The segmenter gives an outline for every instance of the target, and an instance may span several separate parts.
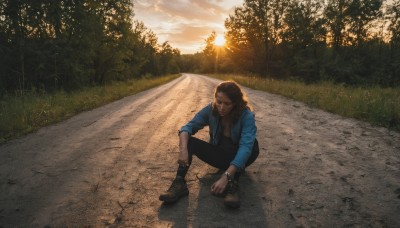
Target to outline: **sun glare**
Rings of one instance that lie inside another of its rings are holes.
[[[224,37],[224,36],[219,34],[219,35],[216,36],[214,43],[216,46],[224,46],[226,41]]]

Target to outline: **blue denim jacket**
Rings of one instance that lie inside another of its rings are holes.
[[[230,164],[233,165],[240,170],[244,168],[247,161],[252,152],[253,147],[256,136],[256,128],[254,115],[249,109],[244,109],[239,120],[235,122],[231,128],[231,137],[234,144],[238,145],[238,150],[234,159]],[[190,135],[194,135],[197,131],[203,128],[207,125],[209,126],[210,143],[217,146],[219,142],[222,135],[220,128],[218,128],[220,118],[212,114],[212,107],[210,103],[195,115],[193,119],[180,129],[180,132],[185,131]]]

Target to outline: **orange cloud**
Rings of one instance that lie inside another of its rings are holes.
[[[234,6],[240,6],[243,1],[235,0],[230,1],[214,0],[198,0],[194,1],[184,0],[151,0],[147,1],[143,0],[136,0],[134,3],[135,18],[144,22],[146,26],[156,33],[159,39],[160,43],[167,41],[175,48],[179,48],[183,54],[190,53],[194,53],[201,50],[199,49],[205,44],[204,39],[214,31],[218,33],[222,33],[224,29],[224,22]]]

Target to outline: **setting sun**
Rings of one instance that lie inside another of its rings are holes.
[[[217,46],[224,46],[226,41],[223,35],[217,35],[215,39],[214,44]]]

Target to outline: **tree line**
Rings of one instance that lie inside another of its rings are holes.
[[[156,35],[141,22],[134,19],[134,12],[131,0],[61,0],[57,1],[49,0],[1,0],[0,7],[0,89],[3,92],[18,91],[21,95],[25,91],[34,89],[48,91],[61,89],[68,90],[95,85],[102,85],[114,80],[124,80],[145,75],[160,75],[179,72],[178,64],[180,51],[174,48],[167,42],[159,45]]]
[[[266,77],[289,78],[310,82],[325,80],[353,85],[369,85],[396,86],[400,85],[400,0],[331,0],[327,1],[313,0],[245,0],[242,6],[236,8],[225,21],[227,45],[221,49],[212,44],[216,36],[214,31],[205,41],[206,45],[202,52],[193,56],[193,62],[202,62],[193,69],[202,72],[215,72],[217,68],[219,72],[244,72],[251,73]]]
[[[353,85],[369,85],[396,86],[400,85],[400,0],[247,0],[233,11],[225,21],[225,37],[228,43],[223,47],[218,47],[213,44],[217,33],[213,32],[204,40],[205,48],[197,54],[183,55],[168,43],[158,44],[157,36],[141,22],[134,19],[134,6],[130,0],[1,0],[0,5],[0,94],[15,92],[21,95],[28,90],[38,90],[49,91],[61,89],[68,90],[95,85],[103,85],[115,80],[125,80],[146,75],[156,76],[173,73],[186,72],[211,73],[215,72],[234,73],[249,73],[265,77],[271,77],[283,79],[291,78],[308,82],[324,80]]]

